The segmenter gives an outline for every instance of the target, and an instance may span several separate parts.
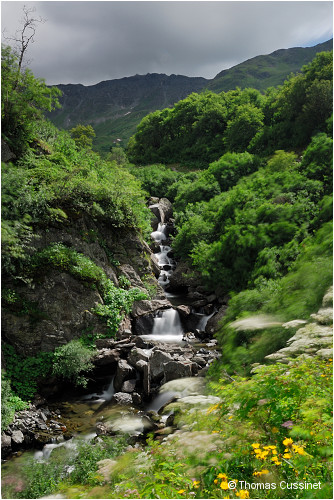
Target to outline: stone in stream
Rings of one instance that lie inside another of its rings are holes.
[[[164,373],[164,364],[174,360],[173,359],[172,357],[169,353],[159,350],[155,350],[152,354],[149,361],[149,365],[151,378],[152,380],[156,380],[163,377]]]
[[[163,364],[163,369],[164,377],[162,383],[164,383],[181,378],[187,377],[191,377],[192,373],[192,367],[191,363],[176,361],[171,361]]]
[[[133,399],[131,395],[127,393],[119,392],[118,392],[114,394],[111,400],[111,402],[116,404],[119,405],[125,406],[133,404]]]
[[[118,363],[115,377],[114,382],[114,387],[116,392],[120,391],[125,380],[129,380],[135,376],[135,371],[134,367],[129,364],[126,360],[122,359],[120,359]]]

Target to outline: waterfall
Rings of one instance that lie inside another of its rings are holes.
[[[161,311],[159,311],[157,315],[154,319],[152,333],[148,335],[144,335],[141,337],[150,340],[157,340],[163,342],[178,342],[182,341],[184,333],[181,323],[178,311],[172,308]]]

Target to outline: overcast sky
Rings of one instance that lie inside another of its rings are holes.
[[[38,25],[34,43],[29,47],[28,58],[35,76],[43,77],[48,84],[71,83],[94,84],[100,81],[153,72],[212,78],[219,72],[257,55],[270,53],[281,48],[312,46],[332,38],[332,1],[170,1],[166,2],[154,1],[124,1],[53,1],[31,2],[1,1],[2,28],[9,35],[19,28],[22,17],[22,7],[36,8],[35,17],[41,16],[47,22]]]

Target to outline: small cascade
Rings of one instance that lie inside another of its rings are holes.
[[[200,331],[205,331],[206,326],[209,320],[217,311],[215,309],[211,314],[207,315],[203,314],[204,315],[198,315],[200,316],[197,328]]]
[[[142,338],[145,338],[149,340],[157,340],[163,342],[181,342],[184,334],[183,328],[180,319],[178,311],[172,308],[170,308],[162,311],[159,311],[157,315],[154,319],[153,329],[151,334],[147,335],[143,335]]]
[[[174,270],[176,266],[175,261],[168,255],[171,251],[171,247],[162,243],[167,239],[167,224],[159,223],[157,230],[151,233],[151,237],[159,246],[159,251],[155,254],[160,270],[160,274],[158,280],[159,284],[164,288],[169,282],[169,278]]]
[[[101,402],[105,402],[110,401],[115,393],[114,384],[114,376],[112,376],[111,380],[105,386],[102,390],[102,392],[94,393],[86,395],[82,397],[82,400],[89,402],[90,401],[94,403]]]

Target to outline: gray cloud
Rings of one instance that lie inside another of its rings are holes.
[[[38,26],[35,43],[29,49],[30,66],[36,76],[43,77],[49,84],[74,83],[93,84],[103,80],[151,72],[180,74],[212,78],[220,71],[259,54],[267,54],[277,49],[298,46],[310,46],[332,38],[332,2],[313,1],[255,2],[236,1],[138,2],[131,1],[81,2],[64,1],[60,2],[12,2],[2,2],[2,28],[13,34],[19,26],[23,5],[36,8],[36,13],[48,21]]]

